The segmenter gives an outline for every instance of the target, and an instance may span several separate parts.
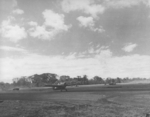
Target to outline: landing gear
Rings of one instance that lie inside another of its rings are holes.
[[[62,92],[63,90],[66,91],[67,91],[66,86],[62,85],[57,85],[59,86],[55,86],[51,89],[56,90],[58,90]]]
[[[64,89],[66,92],[69,90],[65,89]],[[60,90],[62,93],[63,89]]]

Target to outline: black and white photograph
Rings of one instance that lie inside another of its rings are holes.
[[[150,0],[0,0],[0,117],[150,117]]]

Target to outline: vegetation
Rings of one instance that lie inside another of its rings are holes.
[[[9,83],[0,82],[0,90],[11,89],[9,88],[16,87],[41,87],[45,85],[46,84],[52,84],[60,82],[65,82],[69,85],[82,85],[99,84],[111,84],[112,82],[117,83],[127,82],[137,80],[143,80],[146,78],[127,78],[129,77],[124,78],[116,77],[118,78],[113,78],[107,77],[109,78],[103,78],[99,76],[95,76],[92,78],[88,78],[88,76],[87,75],[79,76],[72,78],[71,77],[66,75],[58,76],[57,74],[51,73],[44,73],[42,74],[35,74],[31,76],[25,76],[14,78],[13,79],[11,84]]]
[[[112,91],[112,90],[116,90],[116,88],[111,90],[110,91],[106,91],[102,88],[103,91],[95,91],[97,87],[90,86],[95,90],[88,92],[83,92],[85,91],[80,92],[78,88],[73,88],[77,91],[75,92],[61,92],[57,93],[49,92],[41,93],[41,89],[37,95],[34,90],[30,90],[31,93],[26,92],[18,93],[7,93],[1,94],[0,99],[0,100],[4,99],[6,100],[1,101],[0,104],[0,117],[146,117],[146,113],[150,113],[150,101],[149,99],[150,95],[149,91],[139,91],[139,86],[134,85],[137,88],[135,92],[131,91],[124,91],[125,87],[124,84],[120,91]],[[80,89],[85,88],[86,91],[88,87],[81,87],[80,87]],[[141,88],[141,89],[146,88],[144,84]],[[133,88],[132,87],[132,85],[128,87]],[[13,100],[8,100],[8,99],[12,99]]]
[[[14,78],[13,81],[13,85],[16,86],[23,86],[32,87],[30,86],[39,87],[44,86],[46,84],[53,84],[59,82],[65,82],[69,85],[82,85],[99,84],[105,84],[109,83],[112,79],[113,78],[107,78],[106,80],[98,76],[93,77],[92,79],[88,79],[87,75],[82,76],[78,76],[74,78],[72,78],[69,76],[63,75],[59,77],[58,76],[58,75],[51,73],[46,73],[42,74],[39,75],[37,74],[27,77],[25,76],[18,78]],[[117,78],[113,80],[117,83],[120,83],[121,82],[121,78]]]

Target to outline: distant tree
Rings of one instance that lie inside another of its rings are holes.
[[[81,76],[77,76],[78,81],[81,81],[82,80]]]
[[[28,78],[29,77],[23,76],[22,77],[16,78],[13,79],[13,85],[18,86],[30,86],[31,84],[31,83]]]
[[[4,90],[5,88],[5,83],[4,82],[0,82],[0,89]]]
[[[122,79],[122,82],[128,82],[129,80],[133,80],[128,78],[128,77],[126,77]]]
[[[121,83],[121,78],[117,77],[116,79],[116,83]]]
[[[88,80],[87,75],[84,75],[83,78],[83,84],[88,84]]]
[[[71,80],[70,76],[69,76],[64,75],[60,76],[60,81],[67,81]]]
[[[107,79],[106,77],[105,83],[108,84],[109,84],[112,78],[108,77]]]
[[[14,85],[16,85],[19,80],[19,78],[15,77],[17,78],[13,78],[12,80]]]
[[[88,82],[90,84],[96,84],[94,80],[95,79],[89,79]]]
[[[93,78],[96,84],[100,84],[104,83],[104,80],[102,78],[98,76],[94,76],[94,78]]]
[[[32,76],[30,76],[30,80],[31,79],[33,84],[38,87],[41,86],[43,86],[45,84],[51,84],[55,83],[58,79],[57,80],[57,75],[55,74],[49,73],[45,73],[40,75],[36,74]]]
[[[42,78],[40,77],[41,76],[36,74],[32,76],[29,76],[29,79],[31,79],[32,83],[33,84],[37,87],[39,87],[42,82]]]
[[[77,84],[83,85],[84,84],[88,84],[88,80],[87,75],[82,76],[84,77],[78,76],[75,78],[72,79],[75,80],[77,82],[79,83]]]
[[[45,73],[40,75],[42,77],[42,81],[43,83],[47,83],[52,84],[58,80],[57,77],[59,76],[57,74],[49,73]]]

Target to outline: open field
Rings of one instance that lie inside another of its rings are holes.
[[[72,87],[68,87],[68,92],[52,91],[52,89],[50,88],[41,88],[23,89],[19,91],[9,91],[1,92],[0,95],[0,117],[145,117],[146,113],[150,113],[150,84],[121,84],[116,86],[100,85],[84,86]]]

